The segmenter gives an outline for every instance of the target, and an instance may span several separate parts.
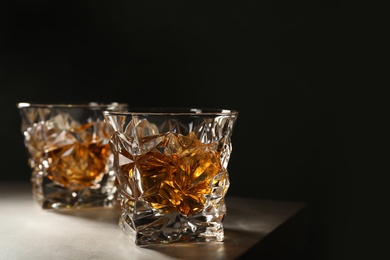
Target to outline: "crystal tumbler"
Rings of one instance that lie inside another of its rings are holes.
[[[117,195],[115,183],[115,175],[113,171],[113,155],[109,146],[109,136],[102,111],[107,110],[127,110],[127,104],[119,103],[92,103],[68,104],[41,104],[19,103],[17,105],[21,118],[21,130],[24,136],[24,142],[28,155],[28,163],[32,170],[31,177],[33,198],[45,209],[69,209],[99,207],[111,207],[117,204]]]
[[[133,110],[126,112],[104,111],[105,120],[110,127],[111,138],[110,143],[114,158],[114,167],[118,192],[118,199],[122,210],[119,225],[124,232],[139,246],[164,243],[197,241],[201,242],[216,241],[223,241],[224,237],[223,221],[226,213],[225,196],[230,184],[227,168],[232,149],[231,137],[234,125],[238,115],[238,111],[217,109],[193,109],[181,108],[165,109],[152,108],[141,110]]]

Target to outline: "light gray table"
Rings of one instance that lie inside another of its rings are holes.
[[[307,240],[308,228],[307,213],[303,214],[306,207],[305,203],[261,200],[248,198],[226,197],[228,211],[224,222],[225,232],[225,241],[212,243],[181,243],[143,247],[137,247],[122,231],[118,225],[119,213],[117,209],[101,209],[58,212],[41,209],[32,199],[30,183],[10,183],[0,183],[0,260],[37,259],[84,259],[108,259],[112,260],[131,259],[238,259],[245,256],[245,260],[254,254],[265,255],[291,256],[302,248]]]

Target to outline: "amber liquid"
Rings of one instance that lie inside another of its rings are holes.
[[[212,149],[211,144],[204,144],[197,139],[194,133],[184,136],[173,133],[166,137],[151,150],[145,154],[136,158],[129,158],[135,162],[120,166],[120,172],[128,177],[129,182],[135,182],[139,183],[143,193],[133,195],[141,198],[149,203],[153,208],[162,210],[164,212],[176,210],[185,215],[192,215],[202,210],[206,201],[205,195],[210,194],[212,185],[213,179],[221,170],[220,157],[219,153]],[[141,140],[143,144],[150,142],[154,137],[146,137]],[[126,154],[127,158],[132,155]],[[133,193],[138,192],[135,189]]]
[[[97,138],[95,133],[91,132],[83,132],[95,124],[91,123],[80,126],[76,129],[72,129],[69,133],[69,135],[80,137],[81,135],[83,140],[79,142],[73,140],[68,142],[64,141],[65,145],[57,145],[51,144],[47,145],[43,155],[49,165],[46,171],[49,179],[62,186],[67,188],[69,187],[78,188],[89,187],[96,184],[102,177],[106,170],[106,165],[108,157],[110,154],[110,148],[108,144],[103,142],[101,137]]]

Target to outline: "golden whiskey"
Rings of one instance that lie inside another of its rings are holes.
[[[129,181],[134,181],[139,182],[143,192],[140,199],[148,202],[155,209],[160,209],[164,211],[170,211],[177,210],[184,215],[192,215],[202,210],[206,199],[205,195],[210,194],[211,190],[211,183],[216,175],[220,172],[221,166],[219,157],[219,153],[213,150],[211,144],[204,144],[197,139],[194,133],[191,133],[187,136],[171,133],[164,138],[155,148],[141,155],[131,158],[132,163],[125,164],[120,166],[120,172],[128,177]],[[141,139],[141,143],[148,141],[151,137]]]

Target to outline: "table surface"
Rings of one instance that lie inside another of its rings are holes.
[[[31,187],[29,183],[9,183],[0,183],[0,260],[13,259],[118,259],[237,259],[262,244],[264,240],[284,224],[293,218],[306,207],[306,203],[264,200],[226,196],[227,214],[224,222],[225,236],[224,242],[192,243],[179,243],[141,247],[137,247],[123,231],[119,228],[118,223],[120,213],[118,209],[95,209],[64,211],[42,210],[32,198]]]

